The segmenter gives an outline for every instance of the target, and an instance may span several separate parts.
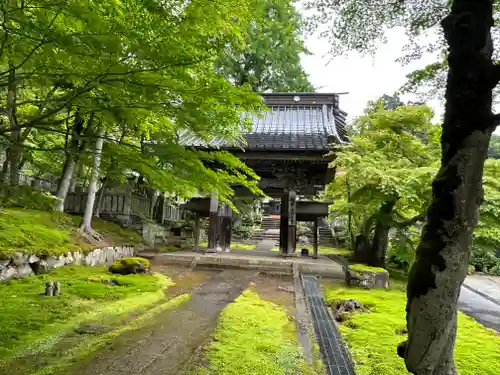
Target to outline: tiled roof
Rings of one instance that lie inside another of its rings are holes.
[[[252,126],[250,131],[243,133],[244,141],[232,144],[223,139],[215,138],[206,142],[186,131],[181,132],[179,136],[182,143],[193,147],[214,148],[241,148],[249,150],[270,149],[317,150],[329,150],[329,144],[336,143],[345,143],[345,121],[346,113],[339,110],[334,103],[320,103],[312,102],[305,104],[300,104],[292,102],[286,102],[286,93],[281,96],[274,95],[272,105],[268,105],[269,110],[263,112],[260,116],[253,114],[246,115],[251,119]],[[276,103],[276,98],[285,103]],[[314,94],[319,97],[323,94]]]

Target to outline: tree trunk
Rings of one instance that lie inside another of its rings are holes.
[[[103,136],[103,127],[101,126],[98,131],[97,139],[96,140],[93,158],[93,164],[88,190],[87,200],[82,222],[80,230],[85,233],[89,234],[93,237],[96,237],[93,231],[91,226],[91,222],[93,214],[96,195],[97,191],[97,185],[100,171],[101,155],[104,141]]]
[[[95,205],[94,214],[95,217],[100,217],[100,212],[102,204],[105,194],[105,190],[107,186],[107,182],[109,181],[108,177],[106,176],[103,181],[101,187],[100,187],[97,201]]]
[[[62,212],[64,211],[64,207],[65,201],[69,188],[71,182],[74,174],[76,162],[74,156],[74,155],[69,154],[64,166],[62,175],[59,184],[58,190],[56,196],[58,199],[55,206],[55,211]]]
[[[408,341],[398,346],[398,353],[405,358],[406,366],[411,373],[418,375],[457,375],[453,357],[457,323],[457,302],[463,281],[466,276],[472,235],[478,219],[478,209],[482,199],[482,173],[491,134],[494,128],[492,110],[492,90],[498,82],[500,68],[492,63],[492,47],[490,29],[493,25],[492,10],[492,0],[455,0],[452,5],[451,14],[441,22],[449,47],[449,68],[446,92],[446,108],[442,136],[442,158],[441,167],[433,183],[433,198],[427,214],[427,219],[410,273],[407,290],[407,325],[409,333]]]
[[[77,160],[75,164],[74,171],[69,188],[69,192],[75,192],[76,186],[81,169],[82,164],[80,160]]]
[[[371,247],[371,257],[369,265],[377,267],[386,267],[386,254],[389,241],[389,233],[391,226],[391,220],[394,207],[397,203],[397,199],[392,199],[382,203],[382,205],[377,216],[377,220],[375,228],[374,235]]]

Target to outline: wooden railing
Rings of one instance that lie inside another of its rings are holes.
[[[99,212],[103,214],[126,216],[131,216],[133,215],[143,217],[152,218],[152,200],[147,197],[129,193],[106,193],[102,200]],[[87,199],[87,192],[79,192],[77,193],[68,193],[65,203],[65,211],[74,214],[83,214]],[[183,218],[183,211],[177,206],[168,204],[164,208],[162,222],[179,220]]]

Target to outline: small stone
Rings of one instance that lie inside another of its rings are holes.
[[[29,255],[28,259],[28,263],[35,263],[40,261],[40,258],[37,256],[33,254],[31,255]]]

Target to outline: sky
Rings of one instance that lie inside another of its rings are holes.
[[[312,55],[302,57],[302,63],[309,76],[311,83],[321,92],[349,92],[347,94],[340,96],[340,108],[348,113],[348,121],[362,114],[368,101],[375,100],[384,94],[392,94],[406,82],[405,78],[407,74],[436,60],[429,56],[404,66],[394,60],[403,55],[402,49],[407,40],[402,30],[388,30],[388,43],[379,45],[378,51],[375,56],[363,56],[357,53],[351,53],[346,57],[340,57],[332,58],[328,53],[329,46],[327,41],[318,37],[310,36],[306,41],[306,46]],[[435,111],[437,118],[442,114],[442,103],[436,100],[427,103]],[[405,97],[401,99],[409,99]]]

